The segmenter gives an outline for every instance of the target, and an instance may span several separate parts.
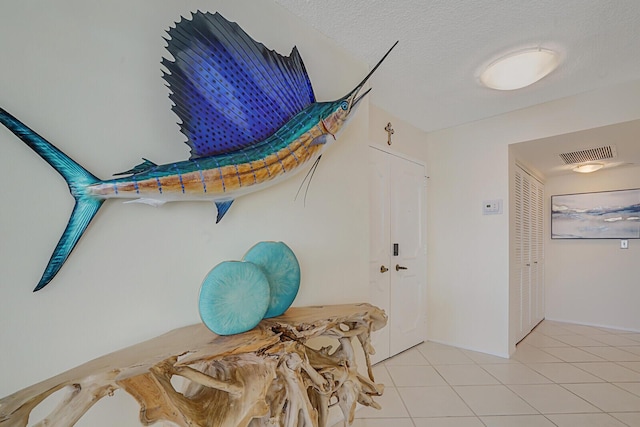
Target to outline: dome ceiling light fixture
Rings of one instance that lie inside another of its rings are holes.
[[[594,172],[603,168],[605,166],[601,163],[586,163],[588,164],[583,164],[575,167],[572,169],[574,172],[585,173],[589,173]]]
[[[557,68],[561,60],[560,55],[556,52],[548,49],[540,48],[529,48],[507,54],[488,65],[485,70],[481,73],[480,78],[481,83],[490,88],[498,90],[513,90],[522,88],[530,85],[540,80]]]

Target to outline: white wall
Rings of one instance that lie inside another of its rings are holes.
[[[428,269],[428,299],[429,303],[428,336],[431,340],[503,356],[506,352],[508,289],[508,174],[508,155],[504,141],[494,135],[498,129],[490,125],[490,128],[471,129],[462,127],[429,135],[429,160],[428,239],[429,256]],[[482,201],[503,199],[503,215],[482,216]]]
[[[369,138],[370,144],[378,146],[391,151],[400,153],[410,158],[421,161],[426,163],[427,155],[427,133],[386,111],[382,108],[372,103],[369,109]],[[387,144],[388,137],[388,133],[384,130],[388,123],[392,123],[392,128],[395,132],[391,135],[392,141],[391,147]],[[372,84],[374,92],[378,82],[376,79]],[[394,57],[389,57],[390,62]]]
[[[258,240],[285,240],[302,261],[303,284],[295,305],[359,301],[367,295],[368,225],[366,147],[371,140],[386,142],[386,134],[368,126],[366,103],[334,147],[324,156],[311,187],[306,207],[292,200],[302,177],[237,201],[221,224],[214,225],[215,207],[202,203],[171,204],[160,208],[107,202],[58,276],[45,290],[31,294],[67,221],[73,202],[62,179],[6,129],[0,127],[0,237],[0,339],[3,357],[0,366],[0,397],[98,356],[183,325],[199,321],[196,306],[199,284],[206,273],[220,261],[238,258]],[[188,150],[177,127],[160,73],[160,59],[165,50],[161,38],[169,25],[191,10],[218,10],[270,47],[287,54],[293,45],[298,44],[320,101],[339,97],[358,82],[367,69],[271,2],[189,0],[179,3],[163,0],[92,2],[64,0],[34,3],[11,0],[2,4],[3,24],[0,28],[0,103],[101,178],[131,168],[144,156],[161,163],[188,158]],[[423,148],[403,136],[403,123],[395,123],[395,149],[429,162],[428,229],[428,337],[433,340],[499,355],[508,355],[513,347],[508,338],[509,263],[508,144],[640,118],[640,80],[430,134]],[[137,408],[130,399],[117,396],[93,409],[79,425],[137,425]],[[481,216],[481,201],[504,199],[504,215]],[[387,114],[372,108],[372,120],[386,125]],[[552,285],[551,292],[567,295],[564,288]],[[633,259],[635,240],[626,254]],[[549,300],[549,313],[559,313]]]
[[[197,302],[199,286],[206,273],[220,261],[241,258],[246,250],[260,240],[282,240],[300,257],[303,279],[295,305],[353,302],[366,299],[368,282],[368,211],[367,182],[368,106],[365,102],[345,132],[324,156],[313,180],[306,203],[293,200],[303,175],[265,191],[238,199],[220,224],[215,224],[216,207],[207,203],[173,203],[157,209],[144,205],[125,205],[113,200],[105,204],[58,275],[44,290],[32,293],[70,214],[74,202],[61,177],[4,127],[0,128],[0,254],[0,328],[2,359],[0,366],[0,396],[4,396],[91,359],[183,325],[198,322]],[[165,29],[191,10],[219,11],[228,19],[236,21],[256,39],[286,55],[296,43],[304,59],[319,100],[334,100],[349,91],[367,73],[367,66],[352,59],[272,2],[191,0],[183,2],[160,0],[93,2],[65,0],[38,3],[9,0],[1,5],[0,48],[0,104],[102,179],[138,164],[142,156],[161,164],[190,157],[176,122],[161,73]],[[114,398],[118,404],[100,403],[93,416],[89,414],[80,425],[138,425],[136,406],[127,399]]]
[[[629,240],[629,249],[621,250],[619,240],[551,240],[549,231],[545,244],[546,254],[546,315],[548,319],[630,330],[640,331],[640,319],[638,308],[640,296],[639,276],[640,278],[640,240]],[[590,174],[575,174],[551,178],[546,181],[545,190],[545,229],[550,231],[550,196],[555,195],[636,188],[640,188],[640,167],[622,167],[611,169],[606,169]]]
[[[509,144],[640,118],[640,80],[563,99],[457,127],[428,134],[429,199],[428,204],[428,263],[429,339],[479,351],[506,356],[514,350],[516,344],[509,339],[509,149]],[[504,214],[492,216],[482,216],[480,203],[487,199],[503,199]]]

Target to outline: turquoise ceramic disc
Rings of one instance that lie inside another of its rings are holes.
[[[259,266],[266,275],[271,291],[269,306],[264,318],[276,317],[284,313],[293,302],[297,294],[300,284],[300,269],[298,261],[292,250],[285,244],[281,242],[259,242],[246,253],[243,260],[251,262]]]
[[[219,264],[208,273],[201,286],[199,298],[199,310],[202,321],[209,329],[219,335],[229,335],[245,332],[255,327],[264,316],[269,305],[270,297],[270,288],[266,277],[260,267],[249,262],[227,261]]]

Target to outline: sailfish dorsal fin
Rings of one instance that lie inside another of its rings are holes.
[[[191,159],[235,151],[252,145],[269,137],[296,114],[315,101],[313,90],[301,57],[295,47],[289,56],[285,57],[255,41],[235,23],[228,21],[218,13],[214,14],[195,12],[190,20],[184,18],[168,31],[167,49],[174,59],[163,58],[162,63],[168,72],[162,75],[170,90],[170,99],[174,102],[173,110],[181,120],[181,131],[187,136],[187,143],[191,148]]]

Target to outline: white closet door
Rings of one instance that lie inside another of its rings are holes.
[[[544,192],[543,185],[539,182],[533,179],[535,186],[535,192],[532,196],[535,200],[536,218],[534,230],[535,234],[534,239],[536,243],[533,253],[533,263],[536,272],[535,277],[535,288],[532,289],[533,293],[533,300],[536,306],[532,312],[533,319],[533,327],[544,318],[544,234],[543,230],[544,218]]]
[[[522,276],[524,271],[523,250],[523,196],[523,177],[521,172],[517,169],[514,179],[514,218],[513,233],[514,257],[512,264],[513,273],[511,275],[510,292],[512,293],[510,307],[511,312],[510,319],[510,327],[513,331],[517,343],[522,337],[523,330],[522,319]]]
[[[532,263],[531,259],[532,249],[531,231],[532,223],[532,214],[534,210],[532,210],[531,189],[531,183],[528,176],[523,176],[523,204],[522,208],[523,224],[522,234],[523,270],[521,284],[521,326],[522,330],[525,335],[530,331],[531,319],[531,289]]]
[[[516,311],[512,316],[511,328],[515,328],[516,343],[525,337],[544,317],[544,234],[543,230],[544,218],[544,185],[522,169],[516,168],[514,187],[515,210],[514,215],[514,260],[513,264],[514,272],[511,279],[515,281],[510,287],[515,303],[511,305],[511,309]]]

